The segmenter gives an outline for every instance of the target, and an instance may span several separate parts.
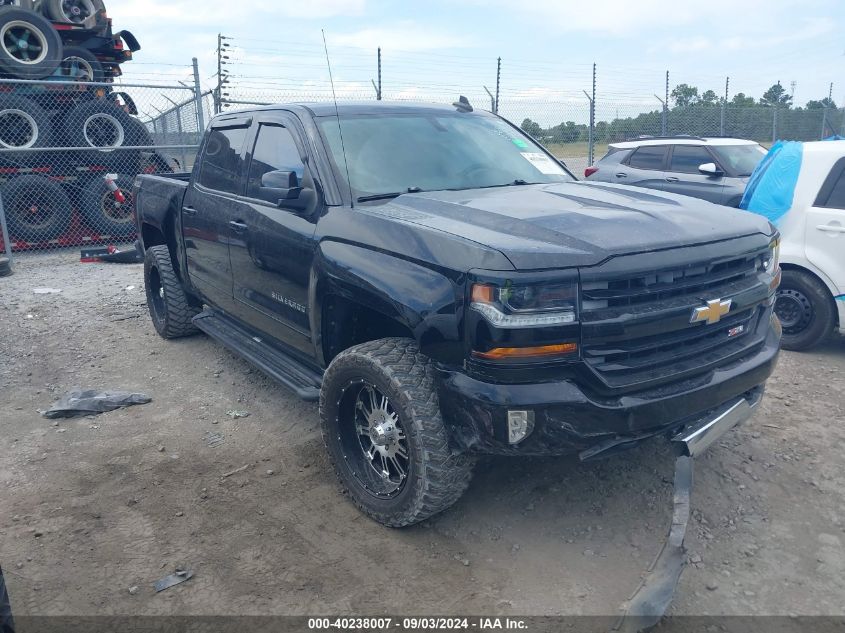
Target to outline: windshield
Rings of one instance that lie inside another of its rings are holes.
[[[541,150],[534,141],[502,120],[495,117],[446,112],[423,113],[340,116],[351,187],[356,198],[384,197],[417,191],[454,190],[520,184],[546,183],[575,180],[560,165]],[[317,121],[327,141],[339,174],[344,178],[346,173],[336,117],[322,117]]]
[[[738,176],[750,176],[754,169],[766,153],[766,150],[758,144],[747,144],[745,145],[716,145],[711,147],[718,157],[721,163]]]

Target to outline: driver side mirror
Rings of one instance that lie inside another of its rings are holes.
[[[258,189],[258,195],[262,199],[275,204],[280,208],[286,208],[300,210],[305,209],[307,205],[307,196],[303,196],[304,189],[300,184],[296,172],[276,170],[267,172],[262,175],[260,185]]]
[[[710,176],[721,176],[725,174],[714,162],[710,162],[699,165],[698,170],[703,174]]]

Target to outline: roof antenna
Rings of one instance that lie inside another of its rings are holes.
[[[465,96],[461,95],[457,101],[452,104],[458,111],[464,113],[473,111],[473,107]]]
[[[339,112],[332,75],[329,56],[324,29],[321,29],[331,86],[334,104],[336,113],[338,129],[346,174],[347,182],[349,188],[350,202],[351,206],[354,207],[354,200],[346,155]]]

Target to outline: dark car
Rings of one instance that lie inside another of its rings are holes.
[[[586,180],[632,185],[691,196],[727,206],[738,207],[749,177],[767,151],[754,141],[732,138],[710,138],[679,136],[675,137],[645,137],[609,145],[607,154],[596,163],[585,170]]]
[[[284,105],[219,115],[211,121],[192,174],[137,177],[133,199],[145,254],[145,285],[153,325],[167,339],[203,330],[306,399],[319,400],[323,437],[338,476],[359,508],[385,525],[404,527],[452,505],[466,489],[477,454],[605,456],[656,436],[673,436],[693,456],[751,413],[776,362],[780,333],[771,309],[778,280],[776,231],[764,218],[684,197],[602,183],[579,182],[547,152],[510,123],[492,114],[459,107],[370,102]]]

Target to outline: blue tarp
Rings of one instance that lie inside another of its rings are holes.
[[[802,142],[780,141],[775,143],[753,172],[746,187],[740,208],[762,215],[776,226],[792,205],[794,193],[801,166],[803,147]]]

